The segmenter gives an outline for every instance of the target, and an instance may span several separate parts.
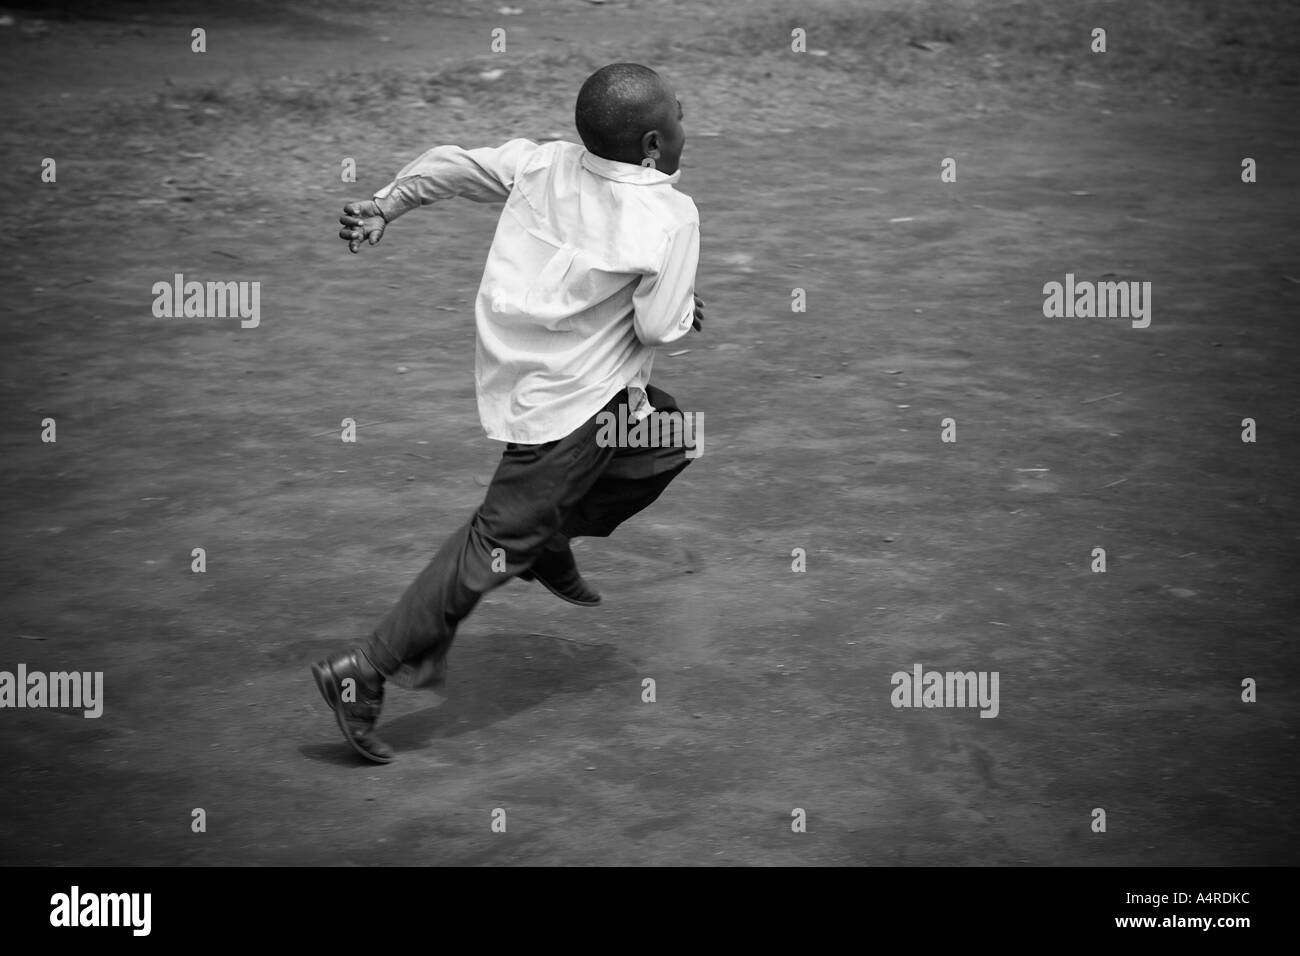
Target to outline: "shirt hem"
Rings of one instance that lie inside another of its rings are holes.
[[[531,445],[547,444],[567,437],[600,412],[609,401],[620,392],[631,387],[631,382],[636,376],[636,372],[626,381],[612,388],[591,411],[576,419],[571,428],[562,426],[553,433],[549,430],[543,433],[543,437],[527,440],[494,432],[484,424],[485,436],[490,440],[516,444]],[[649,384],[647,380],[644,386],[639,386],[644,391]]]

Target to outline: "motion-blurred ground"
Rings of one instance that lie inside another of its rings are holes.
[[[4,248],[0,669],[105,671],[105,715],[0,710],[0,862],[12,864],[1296,864],[1297,441],[1296,18],[1286,3],[848,3],[774,9],[743,3],[410,3],[80,4],[4,11],[0,179],[12,210]],[[607,603],[582,611],[518,581],[490,595],[461,631],[445,695],[391,693],[386,724],[400,760],[380,769],[354,761],[307,675],[309,661],[366,632],[481,497],[500,450],[482,436],[474,407],[472,302],[497,209],[452,202],[404,218],[379,247],[352,258],[335,235],[341,203],[367,195],[429,145],[572,138],[572,98],[588,72],[614,59],[643,61],[669,76],[684,103],[689,138],[680,188],[695,197],[704,222],[699,291],[710,309],[705,332],[657,361],[657,379],[707,422],[705,453],[653,508],[608,540],[579,542],[579,559]],[[1042,285],[1066,275],[1153,282],[1152,324],[1042,317]],[[890,674],[913,667],[1000,672],[1001,714],[891,708]],[[261,281],[262,323],[152,317],[153,283],[186,279]],[[362,424],[355,446],[338,440],[343,417]],[[1108,53],[1089,53],[1093,28],[1107,28]],[[40,183],[42,158],[57,159],[57,184]],[[1257,160],[1259,182],[1241,183],[1242,158]],[[192,28],[207,30],[207,53],[190,52]],[[939,181],[944,157],[957,159],[957,183]],[[808,54],[790,52],[793,28],[806,30]],[[194,547],[207,549],[207,573],[190,572]],[[1094,547],[1107,549],[1107,573],[1090,572]],[[45,417],[57,420],[57,444],[39,441]],[[343,159],[356,159],[358,183],[340,182]],[[1239,700],[1246,677],[1258,681],[1258,703]],[[1245,417],[1258,422],[1258,443],[1240,441]],[[791,313],[793,288],[806,290],[807,313]],[[1089,829],[1095,807],[1107,810],[1107,833]],[[959,441],[938,440],[949,416]]]

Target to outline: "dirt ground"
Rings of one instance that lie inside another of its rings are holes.
[[[848,100],[837,111],[778,71],[770,87],[690,87],[701,66],[673,73],[672,36],[716,31],[721,7],[522,2],[513,16],[490,4],[391,4],[382,19],[347,5],[242,7],[208,18],[209,54],[188,50],[195,8],[179,3],[131,16],[13,16],[1,29],[4,189],[18,214],[4,237],[0,669],[103,671],[104,715],[20,708],[0,710],[0,862],[13,865],[190,864],[1293,865],[1300,861],[1297,791],[1297,374],[1297,90],[1167,98],[1081,78],[1026,106],[983,91],[875,91],[841,76]],[[705,419],[705,453],[654,506],[607,540],[579,540],[577,558],[606,603],[580,610],[518,580],[488,595],[459,635],[440,694],[390,691],[382,732],[400,753],[388,767],[361,763],[343,742],[307,671],[312,660],[366,633],[482,495],[500,449],[482,435],[474,402],[472,301],[498,210],[454,201],[403,218],[378,247],[352,257],[336,235],[339,206],[374,191],[422,149],[455,136],[486,144],[565,127],[586,63],[619,59],[657,29],[670,33],[657,66],[678,83],[689,136],[680,186],[700,207],[705,332],[658,356],[655,380]],[[526,51],[577,56],[537,89],[571,91],[503,116],[457,93],[417,129],[385,110],[284,117],[304,130],[301,149],[273,149],[263,113],[240,125],[238,98],[195,99],[192,91],[286,76],[307,86],[372,64],[410,70],[459,55],[502,22]],[[151,286],[173,277],[261,281],[261,323],[153,317]],[[1152,321],[1043,317],[1043,284],[1066,277],[1151,281]],[[891,674],[922,668],[999,673],[1000,713],[891,707]],[[104,120],[156,101],[157,123]],[[344,156],[358,157],[358,183],[338,181]],[[57,183],[39,182],[45,156],[58,159]],[[1258,183],[1241,182],[1242,157],[1258,161]],[[339,441],[346,417],[361,424],[355,445]],[[939,181],[944,157],[957,159],[957,182]],[[1258,441],[1242,442],[1242,418],[1257,421]],[[57,420],[57,442],[40,441],[45,417]],[[1241,701],[1243,679],[1257,681],[1258,702]],[[957,442],[941,442],[942,419],[955,419]],[[184,119],[210,108],[214,126]]]

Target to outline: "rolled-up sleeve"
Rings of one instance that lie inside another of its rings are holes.
[[[467,149],[451,145],[438,146],[428,151],[404,167],[393,181],[373,195],[386,219],[391,220],[414,208],[457,197],[479,202],[503,202],[508,198],[519,170],[538,147],[538,143],[525,139],[514,139],[499,147]]]
[[[699,255],[699,221],[688,221],[668,235],[660,267],[656,272],[645,275],[639,282],[633,296],[635,333],[640,341],[649,346],[666,345],[682,337],[691,330],[694,319],[694,291]]]

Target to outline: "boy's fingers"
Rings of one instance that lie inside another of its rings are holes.
[[[359,252],[360,247],[362,243],[358,240],[350,240],[348,247],[351,253],[355,254]]]

